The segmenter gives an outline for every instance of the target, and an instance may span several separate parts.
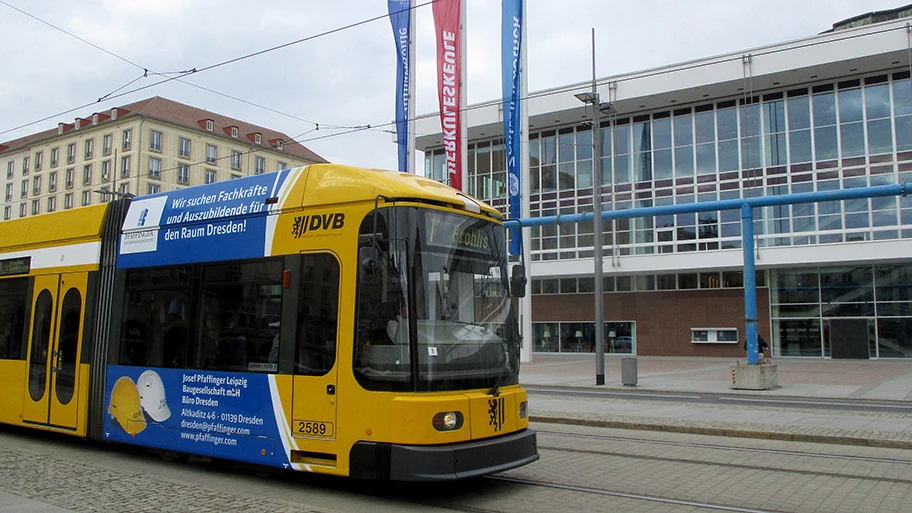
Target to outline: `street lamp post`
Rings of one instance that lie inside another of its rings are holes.
[[[592,32],[592,85],[591,92],[578,93],[574,96],[584,103],[592,106],[593,169],[593,210],[594,252],[594,293],[596,360],[596,385],[605,385],[604,336],[604,320],[603,301],[604,297],[603,266],[603,244],[601,190],[602,185],[601,166],[602,148],[601,144],[600,115],[602,109],[611,109],[612,105],[608,103],[602,103],[597,90],[595,64],[595,31],[593,27]]]

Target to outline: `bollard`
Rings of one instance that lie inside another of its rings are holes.
[[[637,386],[637,359],[634,357],[625,357],[621,359],[622,367],[621,377],[623,386]]]

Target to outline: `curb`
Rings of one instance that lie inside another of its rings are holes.
[[[862,446],[880,448],[912,450],[912,441],[877,439],[838,435],[826,435],[799,433],[792,433],[781,431],[757,431],[719,427],[704,427],[660,424],[632,421],[600,420],[530,415],[529,420],[533,422],[619,429],[654,431],[759,439],[828,444]]]

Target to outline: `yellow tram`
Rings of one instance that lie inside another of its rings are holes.
[[[527,392],[518,385],[520,337],[512,298],[522,294],[525,278],[521,264],[508,271],[503,221],[496,210],[438,182],[407,174],[322,164],[0,223],[0,422],[66,432],[97,439],[305,471],[363,478],[424,481],[466,478],[516,467],[538,460],[535,433],[528,428]]]

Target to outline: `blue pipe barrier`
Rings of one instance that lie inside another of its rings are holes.
[[[605,211],[601,212],[601,219],[606,220],[613,220],[676,214],[741,209],[742,243],[744,259],[745,331],[747,339],[747,350],[748,364],[759,364],[754,240],[753,209],[761,207],[846,200],[853,199],[907,195],[906,182],[898,184],[772,196],[763,196],[695,203]],[[513,228],[580,223],[594,220],[594,212],[586,213],[516,219],[509,219],[504,222],[505,228]]]

